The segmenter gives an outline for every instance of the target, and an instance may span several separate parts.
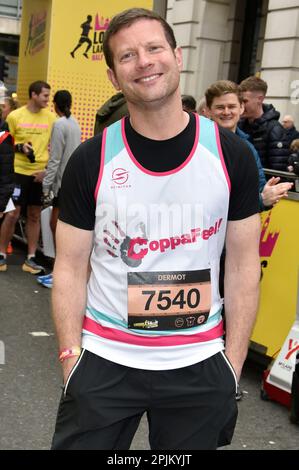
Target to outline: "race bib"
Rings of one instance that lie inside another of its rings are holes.
[[[148,272],[128,273],[128,328],[140,330],[174,330],[189,329],[204,324],[208,318],[211,306],[211,288],[210,269],[196,271]]]

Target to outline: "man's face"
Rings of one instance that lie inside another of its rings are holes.
[[[49,100],[50,96],[50,89],[46,88],[43,87],[39,95],[34,92],[33,91],[32,96],[31,98],[33,101],[36,107],[42,109],[42,108],[46,108],[48,105]]]
[[[242,93],[242,97],[244,106],[244,110],[243,117],[250,119],[254,119],[258,117],[264,97],[259,91],[246,91]]]
[[[285,129],[289,129],[293,127],[294,126],[294,122],[293,121],[289,116],[285,116],[282,121],[282,125]]]
[[[0,105],[2,110],[2,119],[5,120],[6,120],[6,119],[8,115],[11,111],[11,109],[9,103],[6,101],[4,101],[4,103]]]
[[[219,97],[214,98],[211,106],[208,113],[210,118],[216,122],[220,126],[235,132],[237,124],[244,109],[243,105],[240,103],[237,95],[233,93],[229,93],[223,95]]]
[[[182,57],[180,48],[173,51],[166,39],[162,25],[157,20],[141,19],[135,22],[131,25],[120,30],[110,39],[110,47],[113,54],[114,70],[108,69],[108,76],[117,90],[122,90],[129,104],[136,106],[151,107],[162,103],[169,97],[177,93],[180,101],[179,85],[180,73],[182,66]]]

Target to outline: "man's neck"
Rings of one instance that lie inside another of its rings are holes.
[[[29,100],[27,104],[27,108],[30,112],[34,113],[38,113],[42,108],[41,108],[35,104],[32,100]]]
[[[138,107],[129,103],[128,106],[131,124],[134,130],[145,137],[155,140],[166,140],[176,136],[185,129],[189,121],[189,114],[183,111],[180,96],[179,100],[175,100],[171,103],[160,105],[145,108]]]
[[[264,113],[263,107],[261,107],[263,106],[259,107],[254,115],[248,118],[248,121],[251,123],[255,121],[255,120],[260,118]]]

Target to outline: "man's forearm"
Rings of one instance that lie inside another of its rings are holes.
[[[226,355],[232,364],[239,380],[242,368],[247,355],[249,341],[255,321],[258,307],[259,295],[260,263],[257,257],[255,262],[243,269],[228,269],[225,274],[225,312],[226,326],[225,347]]]
[[[69,269],[65,269],[56,264],[53,275],[54,282],[53,283],[52,301],[53,311],[53,318],[58,340],[60,350],[81,345],[81,339],[82,325],[86,304],[86,292],[87,276],[78,275],[78,271],[72,271]]]

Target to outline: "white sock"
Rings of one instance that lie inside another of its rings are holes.
[[[35,253],[33,254],[28,254],[27,257],[28,260],[35,257]]]
[[[7,256],[6,253],[0,252],[0,256],[1,254],[6,260]]]

